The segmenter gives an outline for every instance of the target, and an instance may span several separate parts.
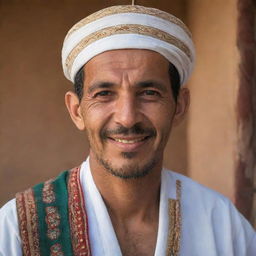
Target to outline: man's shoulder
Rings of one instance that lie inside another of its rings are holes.
[[[218,192],[214,190],[203,185],[189,177],[174,171],[170,170],[164,168],[164,172],[166,176],[167,177],[178,180],[180,180],[183,185],[184,188],[187,189],[192,189],[201,193],[201,192],[205,192],[208,196],[219,197],[225,200],[226,199],[228,199],[225,196]]]
[[[234,250],[238,253],[235,255],[246,255],[242,252],[248,251],[248,255],[255,255],[250,252],[255,253],[256,249],[255,244],[256,234],[253,228],[227,197],[213,190],[202,185],[188,177],[178,173],[164,169],[165,180],[169,180],[169,184],[174,180],[181,180],[181,201],[183,222],[187,230],[193,230],[193,235],[195,235],[195,230],[200,230],[200,233],[208,234],[209,240],[212,234],[218,234],[212,238],[216,243],[223,243],[223,241],[229,242],[229,239],[233,240],[229,243],[234,246]],[[241,241],[247,241],[244,243]],[[214,240],[218,239],[218,241]]]
[[[35,196],[35,190],[48,190],[45,192],[49,192],[47,191],[52,188],[51,185],[53,184],[59,183],[61,180],[64,184],[65,183],[68,175],[69,175],[70,171],[71,171],[78,167],[76,167],[69,170],[62,171],[60,174],[53,178],[47,179],[46,181],[37,183],[38,184],[32,185],[32,186],[17,193],[16,194],[14,198],[7,202],[1,207],[0,206],[0,211],[1,217],[5,216],[10,216],[16,213],[16,208],[17,198],[19,198],[19,196],[22,196],[30,194],[34,196]],[[59,184],[58,184],[58,188],[60,187]]]
[[[0,219],[2,220],[4,218],[12,218],[13,216],[16,217],[16,201],[14,197],[13,199],[12,199],[3,205],[0,209]]]
[[[203,185],[192,179],[179,173],[170,170],[164,169],[164,174],[166,178],[166,179],[170,180],[172,179],[181,181],[181,191],[183,199],[189,202],[195,206],[198,204],[202,205],[202,204],[209,209],[217,206],[221,207],[228,208],[232,205],[231,201],[227,197],[216,191]]]
[[[164,169],[164,175],[167,180],[181,180],[181,203],[183,208],[184,214],[189,213],[189,218],[193,215],[192,222],[196,224],[196,220],[201,220],[197,225],[204,223],[205,226],[210,225],[213,227],[217,224],[216,223],[220,224],[224,227],[226,227],[226,230],[231,229],[234,233],[238,234],[242,232],[255,235],[255,232],[249,223],[241,213],[237,210],[236,206],[232,203],[230,199],[216,191],[213,190],[195,181],[190,178],[176,172]]]

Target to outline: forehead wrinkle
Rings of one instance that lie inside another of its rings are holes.
[[[123,84],[129,87],[140,88],[138,89],[149,88],[154,88],[166,93],[168,90],[165,85],[161,82],[151,79],[143,81],[135,82],[133,87],[132,83],[133,84],[134,83],[130,82],[129,76],[127,73],[123,75],[119,85],[120,86]],[[108,89],[117,86],[117,84],[113,82],[103,81],[97,81],[88,88],[88,93],[92,93],[94,91],[98,89]]]
[[[124,50],[117,51],[104,53],[96,57],[89,62],[85,66],[85,70],[89,73],[86,77],[88,87],[88,91],[91,92],[98,88],[112,88],[117,86],[119,87],[121,86],[128,89],[128,87],[139,88],[143,88],[150,87],[158,89],[164,92],[168,91],[166,84],[166,82],[161,79],[162,73],[163,73],[161,68],[159,72],[159,66],[164,65],[163,60],[168,63],[169,62],[162,57],[147,51],[147,52]],[[152,74],[152,70],[156,70],[156,75]],[[157,67],[151,65],[154,63],[155,66],[157,62]],[[153,58],[155,61],[150,60]],[[148,70],[151,70],[149,73]]]

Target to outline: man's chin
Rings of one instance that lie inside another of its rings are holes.
[[[123,158],[128,159],[132,159],[136,158],[137,154],[137,152],[122,152],[121,154]]]
[[[133,155],[129,153],[130,154],[125,154],[125,158],[127,159],[126,163],[124,163],[120,166],[114,166],[116,165],[110,163],[110,161],[99,158],[98,159],[99,163],[111,174],[116,177],[126,180],[133,179],[137,179],[142,178],[148,175],[155,166],[157,162],[153,160],[143,165],[140,163],[129,163],[130,161],[133,157]]]

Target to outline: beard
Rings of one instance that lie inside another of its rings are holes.
[[[136,152],[120,152],[122,158],[129,160],[127,164],[124,164],[120,167],[116,167],[111,164],[111,160],[104,159],[104,154],[101,152],[97,152],[97,150],[94,150],[93,144],[89,137],[89,141],[90,147],[94,153],[99,164],[104,167],[105,170],[114,176],[125,180],[132,179],[136,179],[144,177],[149,174],[154,167],[155,167],[158,162],[158,157],[152,157],[148,162],[143,165],[134,162],[132,158],[136,157]],[[120,126],[115,129],[111,130],[103,130],[100,135],[102,141],[106,140],[109,136],[114,135],[138,135],[138,134],[147,136],[152,137],[156,137],[156,131],[151,128],[143,128],[140,124],[136,124],[131,128],[127,128]]]
[[[98,161],[105,169],[107,171],[114,176],[123,179],[127,180],[132,179],[138,179],[144,177],[150,173],[156,165],[158,161],[156,160],[158,159],[153,159],[147,163],[142,166],[140,166],[137,164],[132,163],[130,164],[125,164],[121,167],[117,168],[111,165],[110,161],[104,159],[98,156],[96,156],[96,157]],[[126,158],[125,155],[124,158]]]

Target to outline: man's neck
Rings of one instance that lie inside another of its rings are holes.
[[[154,255],[157,240],[159,212],[160,193],[161,171],[162,162],[160,163],[145,176],[140,178],[132,179],[124,179],[114,176],[107,171],[96,161],[90,159],[90,165],[93,178],[96,185],[105,203],[122,252],[122,255],[126,256],[135,255],[145,255],[149,256]]]
[[[112,217],[117,221],[124,222],[129,221],[129,219],[136,219],[142,221],[148,221],[158,217],[160,194],[161,170],[161,163],[153,169],[144,177],[133,179],[124,179],[114,176],[107,171],[94,159],[90,159],[90,165],[94,181],[106,205],[110,215]]]

